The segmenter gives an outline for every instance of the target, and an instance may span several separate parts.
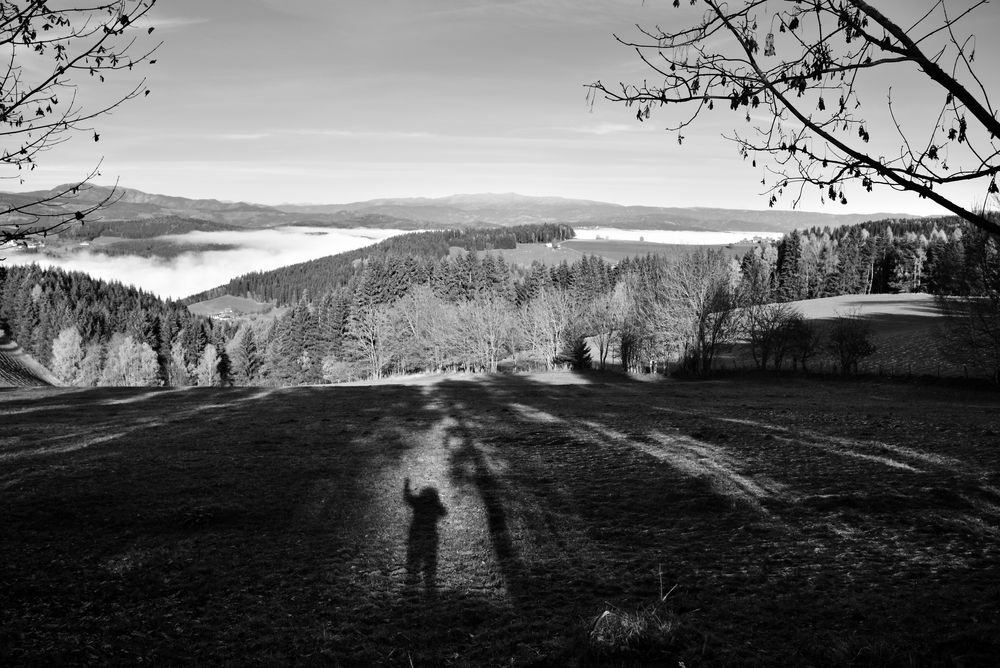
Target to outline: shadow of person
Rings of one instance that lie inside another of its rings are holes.
[[[418,584],[422,577],[425,589],[429,594],[436,590],[436,579],[439,538],[437,525],[440,519],[448,513],[440,500],[438,490],[433,487],[426,487],[418,494],[412,494],[409,477],[404,481],[404,499],[412,509],[413,515],[409,530],[407,548],[407,585],[412,586]]]

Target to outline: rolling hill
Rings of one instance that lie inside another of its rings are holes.
[[[598,226],[631,229],[786,232],[794,229],[855,224],[866,220],[914,218],[906,214],[881,213],[863,214],[833,214],[798,211],[628,206],[604,202],[553,197],[534,197],[515,194],[468,194],[437,198],[394,198],[339,204],[265,206],[251,203],[187,198],[146,193],[132,189],[118,187],[116,201],[102,210],[95,220],[116,221],[188,219],[206,221],[205,231],[213,230],[207,223],[253,229],[290,225],[341,227],[366,227],[409,230],[466,228],[472,226],[507,226],[554,222],[582,226]],[[71,199],[56,200],[52,205],[69,213],[102,201],[112,192],[106,186],[88,186]],[[17,205],[51,196],[60,189],[19,193],[0,193],[0,206]]]
[[[193,199],[147,193],[129,188],[117,187],[114,191],[116,200],[104,208],[92,220],[103,223],[127,221],[176,220],[200,221],[202,225],[194,227],[198,231],[216,231],[222,226],[226,229],[253,229],[292,225],[343,227],[365,227],[403,229],[422,229],[432,226],[428,223],[366,212],[345,212],[317,215],[298,212],[286,212],[273,207],[243,202],[224,202],[212,199]],[[82,189],[73,197],[54,200],[50,208],[61,209],[70,215],[75,211],[101,202],[112,194],[112,187],[92,185]],[[16,206],[50,197],[69,186],[60,186],[49,191],[17,193],[0,193],[0,206]],[[160,234],[174,233],[166,230]]]
[[[783,232],[811,227],[847,225],[877,219],[915,217],[905,214],[880,213],[866,214],[834,214],[794,211],[628,206],[603,202],[552,197],[533,197],[509,193],[505,194],[470,194],[436,198],[409,198],[381,199],[337,205],[281,205],[282,211],[315,214],[329,214],[346,212],[389,215],[398,218],[428,220],[447,225],[471,225],[480,224],[511,225],[544,222],[559,222],[582,226],[601,226],[635,229],[694,230],[717,231],[764,231]]]

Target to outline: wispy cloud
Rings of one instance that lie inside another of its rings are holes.
[[[259,133],[224,133],[205,136],[208,139],[215,139],[227,141],[252,141],[270,137],[270,133],[263,132]]]
[[[153,27],[158,31],[168,31],[209,22],[209,19],[202,17],[168,17],[155,14],[148,14],[142,21],[137,24],[144,28],[149,27]]]
[[[564,24],[568,22],[606,26],[611,19],[620,18],[623,14],[622,9],[640,13],[645,7],[633,0],[548,0],[541,2],[534,0],[493,0],[489,2],[467,3],[458,7],[434,10],[425,13],[426,16],[438,19],[445,17],[453,18],[464,17],[474,18],[506,16],[558,22]]]
[[[563,130],[575,133],[593,135],[604,135],[617,134],[637,131],[637,126],[621,123],[601,123],[597,124],[587,125],[573,127],[563,128]]]
[[[371,130],[361,130],[330,128],[301,128],[299,129],[288,129],[281,131],[285,134],[296,136],[333,137],[368,139],[431,139],[439,137],[433,133],[417,131],[393,131]]]

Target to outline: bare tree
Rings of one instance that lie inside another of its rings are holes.
[[[144,78],[111,96],[81,93],[85,82],[100,86],[115,73],[133,70],[137,65],[156,63],[152,56],[158,45],[143,44],[152,27],[138,27],[157,0],[99,0],[95,2],[55,3],[46,0],[0,1],[0,138],[0,179],[12,179],[24,184],[26,174],[35,169],[42,154],[76,135],[85,134],[98,141],[101,135],[88,123],[130,100],[150,94]],[[99,201],[74,208],[73,201],[98,173],[99,164],[78,183],[35,197],[10,197],[0,205],[0,246],[29,236],[45,235],[82,220],[118,197],[114,190]]]
[[[685,362],[695,374],[701,375],[710,371],[719,345],[731,341],[737,332],[736,308],[739,303],[736,275],[738,271],[723,251],[705,249],[690,253],[669,265],[665,279],[660,286],[662,310],[664,317],[663,327],[669,331],[674,331],[683,338],[686,352]]]
[[[487,293],[473,300],[457,304],[456,333],[458,337],[459,348],[472,366],[496,373],[500,361],[510,352],[511,330],[515,325],[515,311],[513,305],[506,299],[499,295]]]
[[[675,313],[666,308],[663,287],[667,279],[667,262],[660,260],[645,270],[624,275],[616,287],[616,294],[622,302],[621,326],[619,332],[619,349],[623,369],[632,372],[639,372],[646,368],[655,372],[660,362],[680,356],[685,344],[685,334],[676,327]]]
[[[949,197],[946,187],[965,183],[979,184],[983,198],[997,192],[996,175],[1000,171],[1000,123],[985,86],[974,70],[975,36],[959,32],[988,0],[968,0],[957,10],[943,0],[933,0],[897,11],[897,19],[889,16],[865,0],[690,0],[687,4],[704,6],[704,12],[689,14],[679,0],[671,4],[684,15],[663,23],[672,27],[640,28],[636,39],[615,38],[632,48],[655,76],[655,81],[607,87],[599,81],[589,85],[592,101],[599,96],[637,108],[637,119],[648,120],[655,108],[677,106],[680,112],[667,129],[674,131],[680,144],[685,130],[718,104],[737,112],[745,120],[747,132],[735,131],[726,137],[735,142],[744,161],[762,158],[766,172],[761,181],[773,207],[779,197],[789,193],[797,204],[807,186],[819,187],[825,199],[847,203],[848,185],[857,184],[869,192],[876,186],[917,193],[993,234],[1000,234],[1000,224],[957,200],[968,198],[965,194]],[[894,102],[892,82],[903,78],[893,75],[909,70],[920,77],[920,89],[915,92],[936,105],[931,116],[916,114]],[[898,16],[898,11],[916,11],[912,22]],[[884,93],[884,102],[873,97],[874,89]]]
[[[624,323],[628,305],[626,292],[624,284],[619,284],[610,292],[600,294],[586,304],[583,310],[583,322],[581,326],[586,330],[585,334],[591,336],[597,346],[599,368],[603,370],[606,365],[616,333],[619,333]]]
[[[394,355],[396,338],[392,323],[391,305],[369,303],[359,306],[352,315],[348,330],[349,347],[356,357],[367,364],[372,379],[382,378]]]
[[[936,302],[945,317],[938,344],[945,357],[960,364],[972,365],[987,372],[993,381],[1000,383],[1000,239],[975,230],[968,238],[964,262],[960,271],[952,277],[962,294],[938,295]]]
[[[871,326],[856,313],[852,313],[848,315],[838,315],[829,328],[827,344],[829,351],[838,359],[842,374],[846,375],[857,372],[858,364],[860,360],[873,354],[877,350],[871,341],[872,332]]]
[[[799,313],[794,307],[786,303],[773,303],[769,304],[750,304],[742,309],[740,318],[743,337],[749,345],[753,358],[759,369],[766,369],[769,361],[773,358],[775,370],[780,368],[789,343],[789,325]]]
[[[796,312],[790,319],[786,325],[785,351],[793,357],[793,368],[797,370],[800,364],[803,372],[808,372],[808,361],[820,351],[822,342],[820,331],[812,322],[805,319],[800,312]],[[776,367],[780,367],[780,363],[776,363]]]
[[[157,384],[158,363],[156,354],[148,344],[120,334],[115,334],[108,345],[107,356],[100,377],[99,384],[103,386],[149,386]]]
[[[80,374],[80,367],[85,354],[82,338],[78,330],[74,325],[61,330],[57,338],[53,341],[52,348],[51,368],[54,375],[65,385],[74,385],[78,382]]]
[[[574,322],[574,302],[568,292],[554,288],[545,288],[533,299],[525,304],[520,311],[520,326],[524,339],[523,343],[532,357],[545,363],[547,369],[552,369],[553,362],[569,339]]]
[[[940,297],[936,300],[946,317],[938,343],[941,350],[945,357],[960,364],[971,364],[986,372],[994,383],[1000,383],[1000,294],[994,292],[983,296]]]
[[[426,285],[412,287],[395,305],[392,312],[394,320],[393,326],[399,340],[398,351],[400,366],[404,372],[413,369],[440,369],[443,365],[443,344],[441,327],[446,319],[445,313],[447,306],[442,300],[434,295],[432,289]]]

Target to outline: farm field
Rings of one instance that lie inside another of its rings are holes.
[[[995,391],[898,383],[789,378],[638,382],[621,376],[567,375],[425,378],[412,385],[220,389],[0,389],[0,507],[6,530],[0,549],[0,661],[5,665],[106,664],[550,665],[578,665],[644,661],[649,665],[994,665],[1000,646],[1000,398]],[[647,612],[670,591],[654,612],[663,625],[622,654],[589,642],[588,632],[600,614]],[[404,498],[405,480],[410,479],[412,508]]]

